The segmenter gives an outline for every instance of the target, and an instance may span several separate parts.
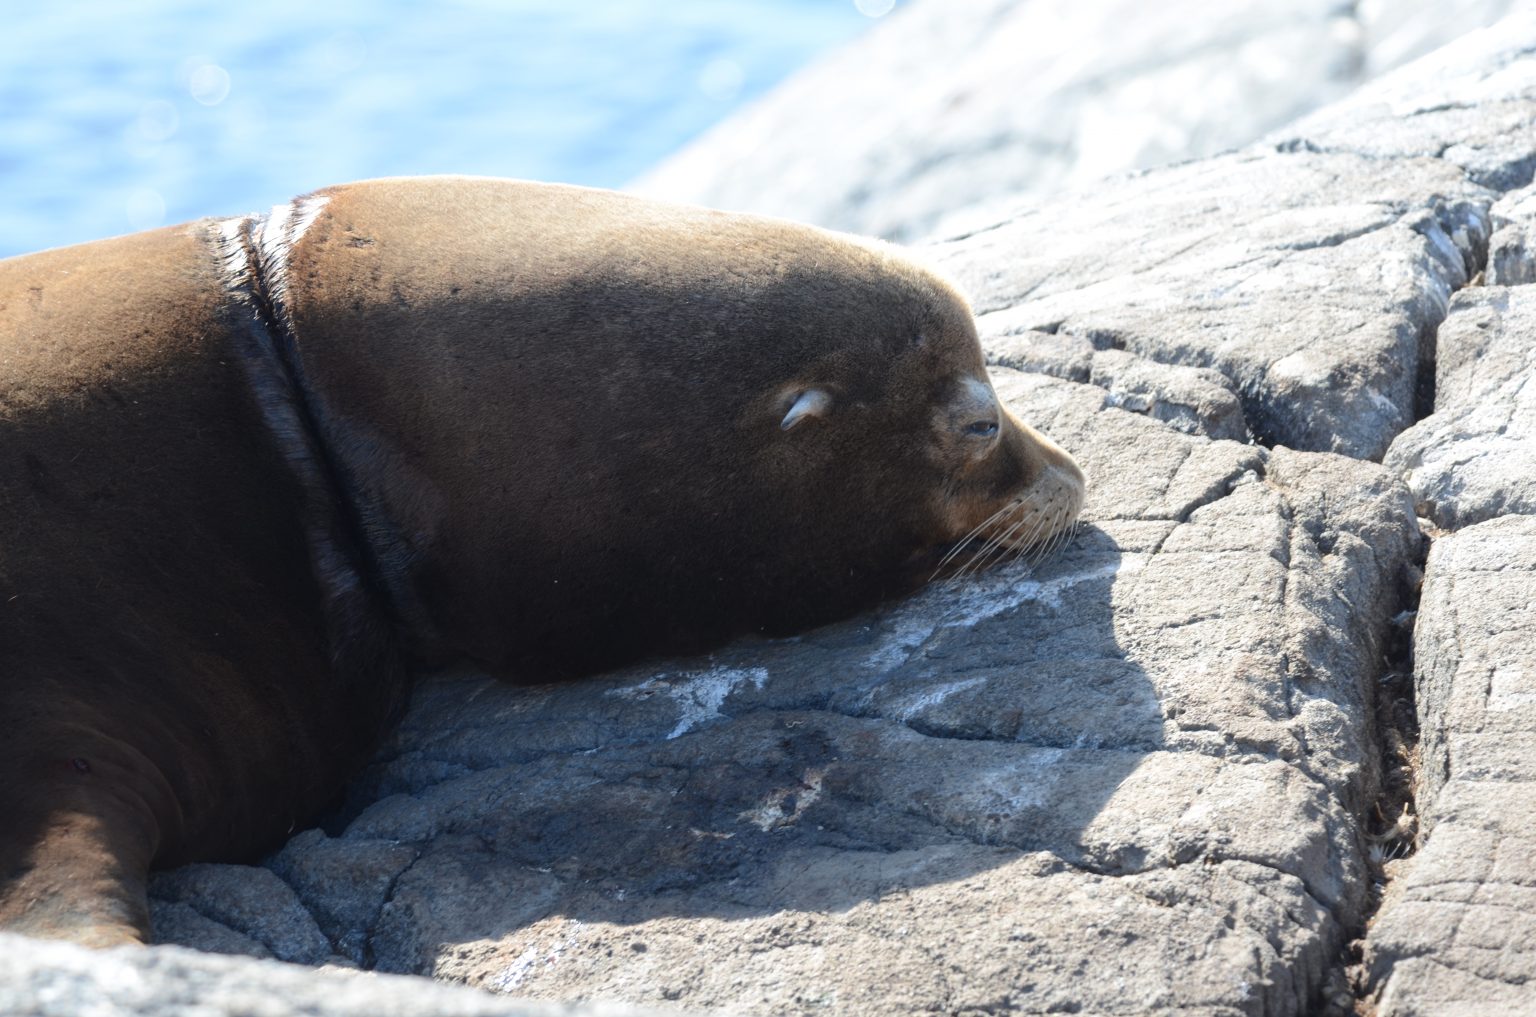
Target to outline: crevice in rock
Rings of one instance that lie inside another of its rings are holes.
[[[219,914],[216,908],[211,907],[206,899],[195,893],[176,900],[162,899],[165,903],[173,903],[182,905],[209,923],[225,930],[233,936],[243,939],[266,950],[269,955],[285,961],[292,961],[287,957],[278,957],[271,944],[265,941],[249,928],[241,928],[232,924]]]
[[[1114,350],[1119,351],[1128,351],[1129,344],[1123,335],[1114,330],[1090,327],[1076,333],[1091,343],[1096,351]],[[1138,350],[1135,355],[1155,363],[1164,363],[1144,350]],[[1174,361],[1170,361],[1171,366],[1187,366]]]
[[[415,857],[392,878],[382,896],[379,906],[362,930],[363,934],[361,966],[366,971],[378,971],[375,940],[379,932],[385,910],[393,901],[402,880],[425,856],[427,852],[419,847]]]
[[[338,940],[322,924],[318,910],[305,895],[299,885],[285,876],[282,865],[273,865],[273,857],[268,857],[260,862],[258,866],[270,872],[292,892],[301,909],[306,913],[329,945],[334,957],[350,957],[349,953]]]
[[[1434,413],[1438,356],[1438,332],[1444,318],[1437,322],[1424,324],[1420,330],[1418,360],[1414,388],[1411,427]]]
[[[1368,236],[1390,226],[1391,222],[1371,224],[1350,229],[1346,229],[1318,238],[1274,245],[1269,250],[1287,253],[1299,252],[1338,247],[1348,242]],[[1384,202],[1384,207],[1393,208],[1392,204]]]
[[[1400,601],[1404,608],[1392,618],[1384,650],[1384,672],[1374,685],[1371,719],[1379,769],[1378,792],[1361,819],[1362,854],[1372,882],[1360,928],[1345,931],[1351,936],[1336,963],[1353,992],[1353,1010],[1322,1010],[1323,1017],[1341,1014],[1356,1017],[1375,1017],[1375,986],[1371,985],[1364,961],[1364,945],[1398,864],[1415,853],[1418,845],[1417,795],[1419,763],[1419,723],[1414,681],[1413,632],[1419,606],[1422,576],[1431,540],[1425,537],[1414,565],[1401,580]]]

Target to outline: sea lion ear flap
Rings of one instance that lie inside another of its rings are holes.
[[[829,393],[822,389],[810,388],[800,393],[788,410],[780,425],[781,429],[787,431],[810,417],[823,417],[830,411],[832,399]]]

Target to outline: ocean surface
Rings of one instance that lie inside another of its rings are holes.
[[[212,215],[252,211],[326,184],[375,176],[450,172],[522,177],[606,186],[621,185],[822,51],[854,36],[892,8],[891,0],[470,0],[425,3],[406,0],[276,0],[258,5],[178,0],[61,2],[8,10],[0,37],[0,257]]]

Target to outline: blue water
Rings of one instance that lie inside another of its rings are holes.
[[[607,186],[619,186],[817,54],[871,24],[851,0],[458,0],[452,3],[399,0],[273,0],[259,4],[179,0],[66,2],[8,9],[0,27],[0,257],[209,215],[247,212],[329,183],[382,175],[452,172],[526,177]],[[890,6],[888,0],[859,0],[872,14]]]

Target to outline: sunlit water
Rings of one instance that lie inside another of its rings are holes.
[[[399,0],[276,0],[261,4],[210,3],[205,0],[76,3],[66,2],[7,10],[0,33],[0,257],[210,215],[250,211],[325,184],[380,175],[457,172],[618,186],[824,49],[850,38],[892,7],[890,0],[464,0],[434,3]]]

